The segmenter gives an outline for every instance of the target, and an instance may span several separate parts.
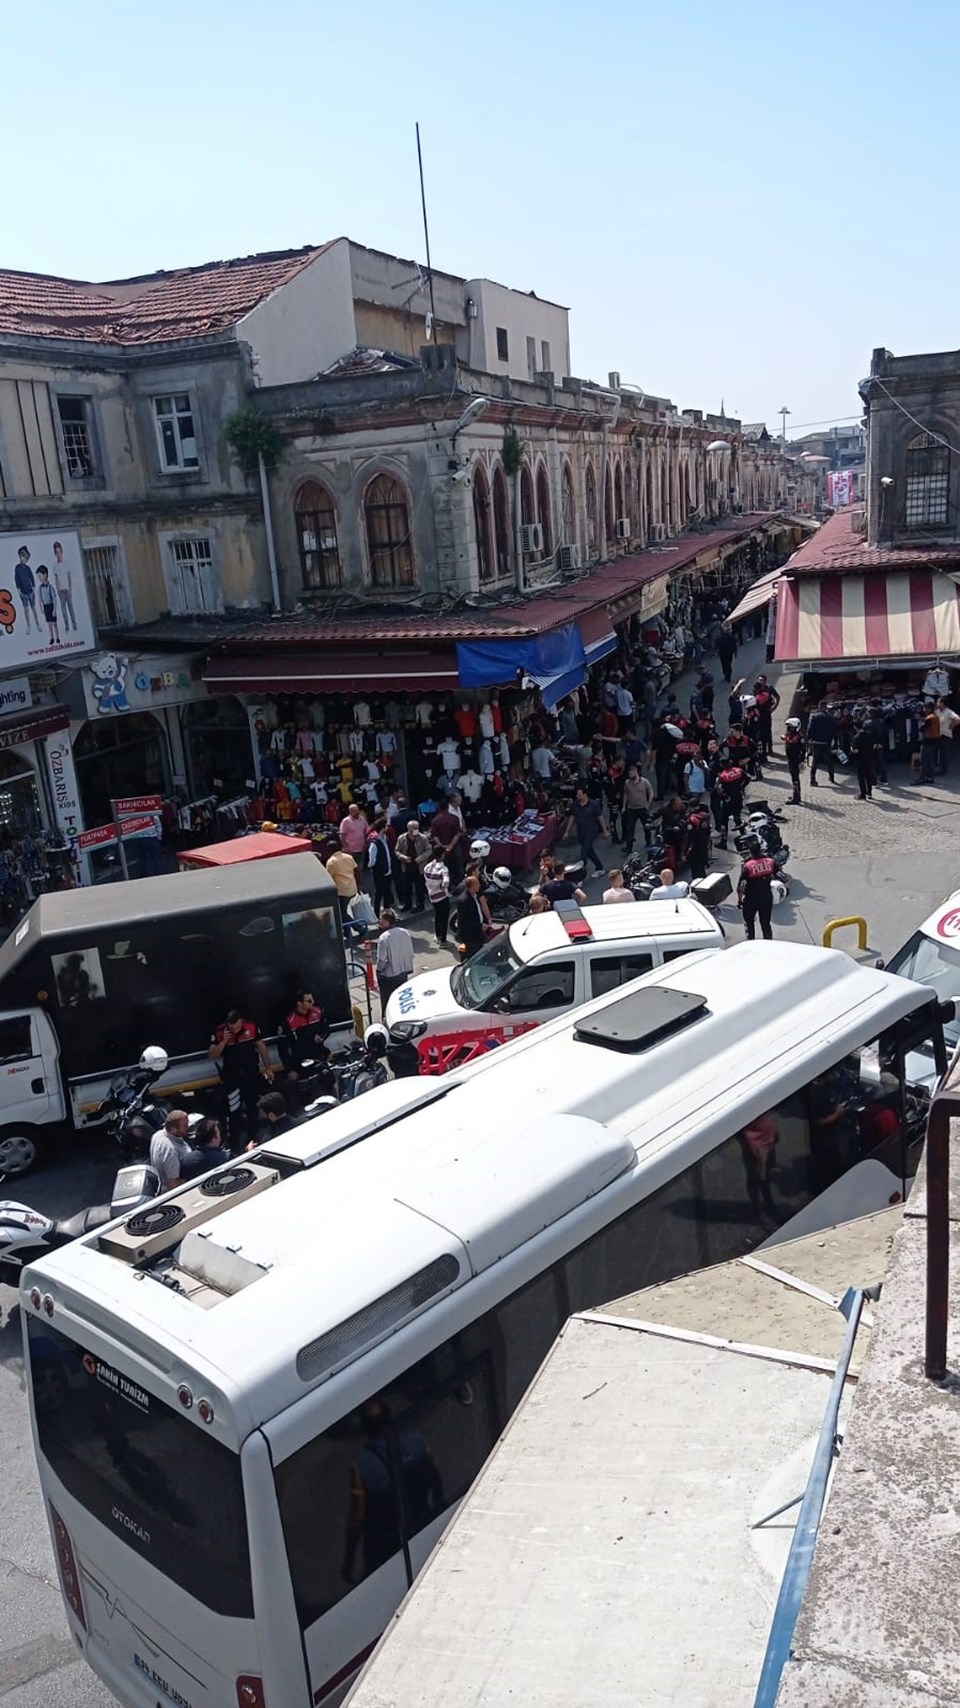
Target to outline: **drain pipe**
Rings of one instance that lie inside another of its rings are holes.
[[[276,556],[267,471],[262,450],[258,455],[258,463],[263,513],[264,519],[272,601],[275,616],[281,615],[282,610]]]

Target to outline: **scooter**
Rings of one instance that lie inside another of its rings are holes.
[[[0,1201],[0,1282],[18,1287],[22,1269],[39,1257],[101,1227],[158,1196],[162,1190],[158,1172],[146,1163],[122,1166],[115,1177],[110,1204],[88,1207],[67,1218],[50,1218],[17,1201]]]

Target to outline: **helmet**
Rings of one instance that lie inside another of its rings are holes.
[[[145,1070],[159,1075],[166,1071],[169,1061],[168,1053],[161,1046],[147,1046],[142,1053],[139,1065]]]
[[[363,1037],[364,1048],[368,1053],[380,1058],[386,1054],[390,1039],[387,1027],[381,1023],[373,1023],[366,1028]]]
[[[801,728],[801,720],[796,717],[790,717],[786,719],[785,727],[789,730],[798,732]]]
[[[683,737],[683,731],[675,724],[671,722],[667,722],[663,726],[667,733],[680,741]]]
[[[769,822],[767,814],[760,812],[754,812],[749,815],[746,822],[749,829],[755,832],[765,828]]]
[[[773,905],[777,905],[783,902],[786,898],[788,892],[786,884],[779,878],[773,878],[770,885],[772,901]]]
[[[490,856],[491,848],[490,843],[486,839],[477,837],[471,842],[469,850],[470,858],[476,861],[481,861],[486,859]]]
[[[745,694],[741,696],[741,707],[744,712],[755,709],[756,705],[756,700],[754,696],[750,694]]]
[[[505,890],[509,888],[513,882],[511,870],[503,866],[496,867],[492,874],[492,882],[499,890]]]
[[[269,833],[278,831],[278,824],[274,821],[264,820],[261,825],[261,831]]]

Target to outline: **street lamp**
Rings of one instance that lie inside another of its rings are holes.
[[[787,406],[781,406],[779,412],[782,419],[782,444],[785,451],[786,448],[786,418],[792,412]]]

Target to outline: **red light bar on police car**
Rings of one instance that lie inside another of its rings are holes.
[[[592,930],[579,905],[575,900],[558,900],[554,905],[554,910],[560,919],[569,938],[574,941],[592,938]]]

